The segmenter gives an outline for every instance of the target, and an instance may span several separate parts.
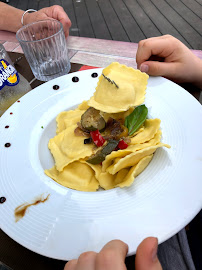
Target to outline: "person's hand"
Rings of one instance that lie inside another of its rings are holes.
[[[54,5],[54,6],[44,8],[36,12],[30,13],[26,13],[24,17],[24,24],[28,24],[36,21],[48,19],[55,19],[61,22],[63,26],[65,34],[65,36],[66,38],[69,34],[69,29],[71,26],[71,22],[68,16],[62,7],[58,5]]]
[[[178,83],[182,83],[187,82],[194,83],[198,85],[201,83],[202,61],[192,53],[190,49],[185,46],[182,42],[170,35],[165,35],[165,36],[150,38],[143,40],[139,42],[136,56],[137,66],[142,72],[145,72],[149,75],[158,76],[162,76],[174,81]]]
[[[123,242],[119,240],[113,240],[106,244],[103,248],[99,253],[93,252],[86,252],[80,255],[81,256],[77,259],[69,261],[65,266],[64,270],[126,270],[125,260],[128,250],[128,246]],[[163,270],[157,256],[158,241],[157,238],[149,237],[141,242],[137,249],[135,264],[135,270]]]

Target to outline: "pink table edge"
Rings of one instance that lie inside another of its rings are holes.
[[[82,53],[87,55],[91,54],[106,55],[121,57],[135,60],[136,52],[138,47],[138,43],[126,42],[100,39],[92,38],[81,37],[69,36],[67,40],[68,47],[70,51],[75,51],[71,54],[73,58],[77,53]],[[13,33],[6,31],[0,31],[0,43],[2,43],[6,49],[6,50],[10,52],[14,52],[23,53],[22,49],[17,41],[15,33]],[[202,59],[202,50],[191,50],[195,55]],[[86,62],[82,64],[87,64]]]

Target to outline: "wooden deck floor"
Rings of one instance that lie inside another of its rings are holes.
[[[184,43],[190,48],[195,49],[202,49],[202,0],[34,0],[10,0],[10,5],[26,10],[26,9],[31,8],[38,9],[56,4],[63,6],[72,21],[72,26],[69,34],[73,36],[90,37],[112,40],[138,42],[142,39],[166,34],[170,34],[181,40]]]

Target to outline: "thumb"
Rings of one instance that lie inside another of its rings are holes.
[[[160,263],[157,257],[158,241],[158,239],[153,237],[148,237],[141,242],[137,249],[135,264],[135,269],[138,270],[162,270],[161,264]]]
[[[143,62],[140,66],[140,70],[143,72],[147,73],[148,75],[157,76],[161,76],[169,78],[175,78],[176,74],[176,71],[180,69],[180,63],[170,63],[166,62],[150,61],[145,61],[147,62]]]

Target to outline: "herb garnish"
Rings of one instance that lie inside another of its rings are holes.
[[[143,124],[147,117],[148,111],[147,107],[145,105],[141,105],[137,107],[136,107],[132,113],[125,118],[125,125],[128,129],[128,134],[131,135],[136,131],[137,131],[142,124]]]
[[[112,84],[113,84],[118,88],[120,87],[113,81],[115,80],[111,80],[109,77],[105,76],[102,72],[103,77],[107,80]]]

